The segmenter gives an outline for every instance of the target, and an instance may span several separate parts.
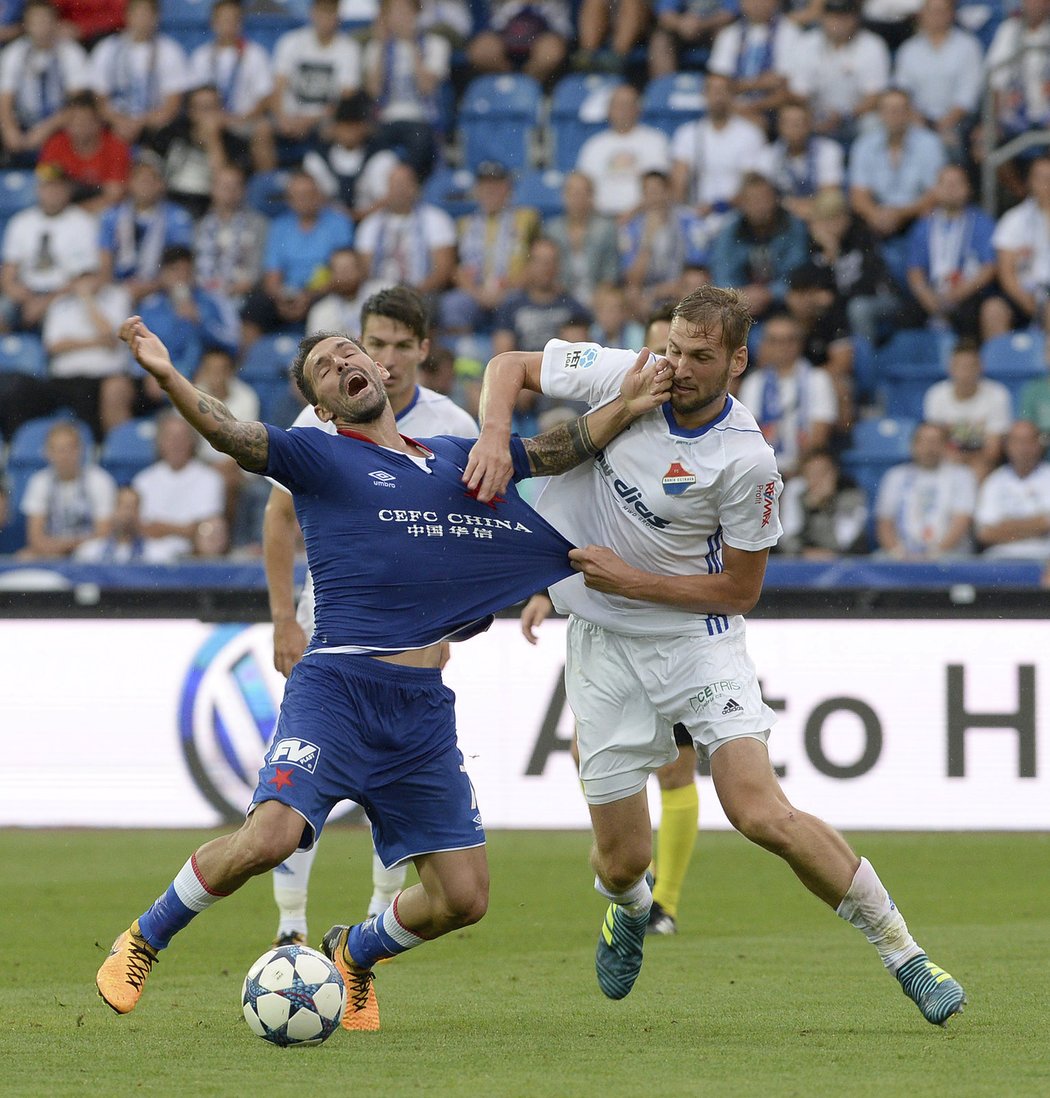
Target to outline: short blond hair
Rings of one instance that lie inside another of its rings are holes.
[[[699,287],[680,301],[674,309],[671,317],[672,321],[680,318],[691,330],[711,333],[720,328],[722,345],[730,354],[745,345],[753,322],[748,299],[736,289],[722,288],[707,284]]]

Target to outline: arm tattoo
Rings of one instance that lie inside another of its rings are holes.
[[[222,402],[199,391],[198,410],[207,420],[199,431],[214,448],[231,456],[245,469],[252,472],[260,472],[267,467],[268,459],[268,435],[265,425],[260,422],[243,422],[236,419]]]
[[[573,468],[597,453],[599,448],[593,443],[586,416],[579,417],[567,424],[562,424],[539,436],[523,440],[533,473],[542,476],[557,475]]]

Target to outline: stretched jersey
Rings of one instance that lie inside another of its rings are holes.
[[[572,545],[519,497],[512,483],[504,496],[484,505],[467,493],[461,479],[474,439],[435,437],[419,443],[429,453],[425,460],[354,437],[295,427],[286,431],[268,425],[269,455],[265,473],[293,493],[316,593],[316,627],[309,651],[398,652],[466,634],[491,614],[572,573],[566,556]],[[523,443],[513,440],[514,480],[531,476]]]
[[[714,574],[722,571],[722,543],[741,550],[756,551],[773,546],[781,534],[778,506],[782,483],[771,447],[765,441],[752,415],[738,402],[728,397],[724,411],[714,420],[693,431],[678,426],[668,403],[641,417],[610,442],[594,460],[549,481],[536,505],[540,513],[577,545],[607,545],[632,566],[661,575]],[[655,603],[606,594],[587,588],[582,575],[576,574],[551,589],[554,606],[614,631],[634,635],[720,635],[739,625],[740,616],[698,614]],[[540,384],[544,394],[601,405],[617,394],[624,375],[637,357],[634,351],[603,348],[595,344],[551,340],[544,349]]]

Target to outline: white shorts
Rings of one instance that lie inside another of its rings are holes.
[[[710,755],[729,740],[748,736],[765,742],[776,717],[762,699],[755,668],[747,653],[744,625],[735,623],[730,633],[715,637],[630,636],[612,632],[577,617],[569,617],[565,679],[567,698],[576,718],[581,778],[587,803],[602,804],[622,799],[644,789],[649,774],[677,758],[673,727],[683,725],[698,750]]]

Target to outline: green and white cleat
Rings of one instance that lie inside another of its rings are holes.
[[[896,974],[905,994],[914,1001],[927,1021],[935,1025],[944,1026],[952,1016],[962,1013],[967,1000],[963,987],[948,973],[936,965],[924,954],[920,954],[903,964]]]
[[[618,1000],[624,998],[631,990],[641,970],[643,955],[643,947],[651,912],[647,911],[641,916],[629,916],[620,905],[613,903],[608,907],[598,940],[595,961],[596,974],[600,989],[609,999]]]

